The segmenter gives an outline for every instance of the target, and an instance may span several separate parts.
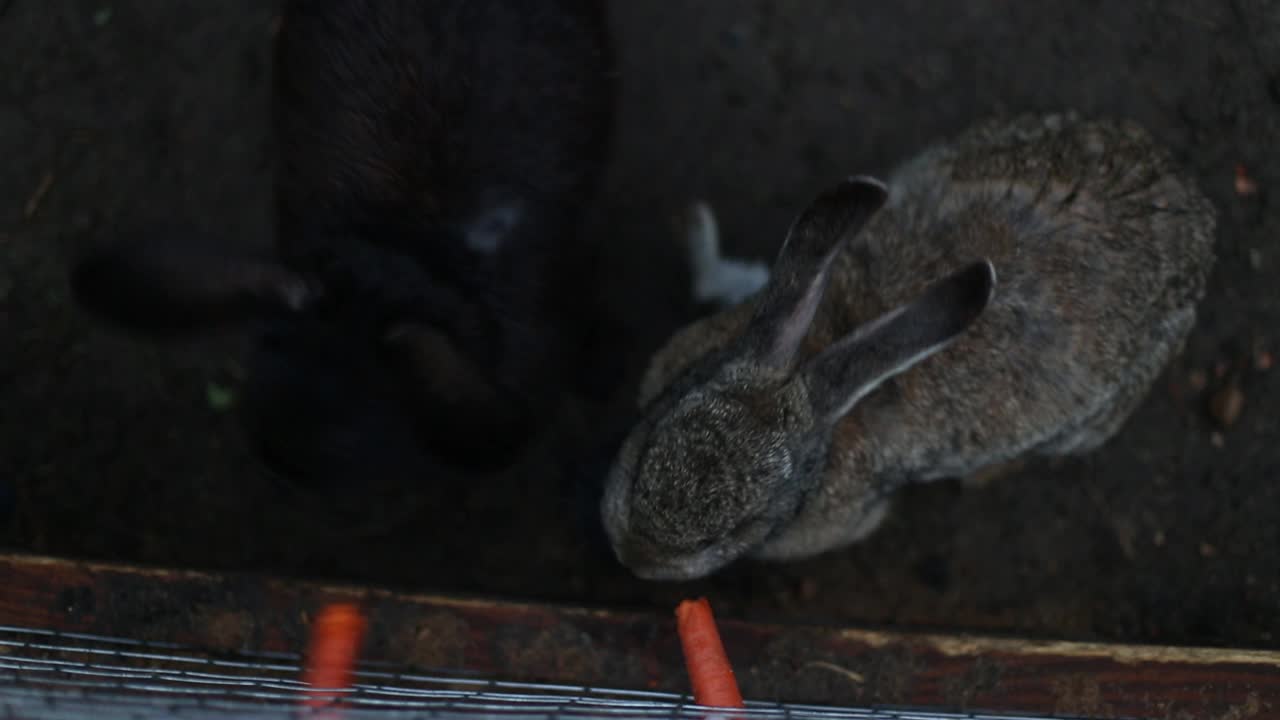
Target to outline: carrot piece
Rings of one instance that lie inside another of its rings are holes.
[[[366,621],[358,607],[352,603],[334,603],[323,608],[313,622],[304,680],[310,688],[305,705],[313,708],[329,704],[333,698],[333,690],[348,687],[353,676],[354,664],[366,629]]]
[[[709,602],[705,597],[695,600],[683,600],[676,609],[677,627],[696,704],[704,706],[744,708],[744,704],[734,674],[723,647]]]

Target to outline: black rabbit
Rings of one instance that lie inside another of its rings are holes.
[[[250,256],[226,244],[167,234],[138,238],[89,251],[71,269],[72,290],[82,306],[118,326],[159,339],[231,326],[256,333],[242,404],[248,434],[266,463],[303,486],[335,488],[369,480],[419,482],[443,465],[487,472],[511,463],[539,427],[540,409],[557,400],[580,368],[590,318],[582,298],[595,250],[578,229],[609,150],[613,115],[613,57],[601,0],[297,0],[286,3],[275,49],[274,127],[279,150],[276,187],[276,248],[270,256]]]

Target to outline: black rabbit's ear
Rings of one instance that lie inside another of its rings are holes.
[[[233,252],[209,244],[181,239],[148,238],[140,242],[94,249],[77,260],[69,271],[72,294],[83,308],[125,329],[157,337],[168,337],[250,322],[267,312],[300,310],[315,292],[301,276],[271,260]]]
[[[831,264],[845,241],[856,234],[882,206],[887,198],[887,186],[873,178],[858,175],[821,194],[793,223],[773,268],[769,282],[761,292],[755,314],[747,329],[746,341],[761,363],[782,370],[790,369],[822,299],[828,281]]]
[[[451,446],[439,449],[441,455],[473,465],[498,467],[506,463],[524,446],[533,420],[518,395],[497,384],[446,335],[430,325],[407,321],[392,327],[383,339],[394,366],[399,368],[413,380],[403,388],[411,402],[423,409],[424,422],[437,440],[449,436]]]
[[[983,259],[931,284],[916,300],[899,307],[864,325],[806,362],[796,376],[807,384],[816,415],[829,423],[836,423],[862,398],[888,378],[905,371],[951,344],[981,316],[990,303],[996,284],[995,268]]]

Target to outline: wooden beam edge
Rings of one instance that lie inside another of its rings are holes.
[[[299,652],[304,647],[310,611],[331,600],[355,599],[367,606],[371,620],[365,658],[422,669],[469,669],[502,679],[680,692],[687,690],[673,615],[657,612],[621,612],[600,608],[399,592],[395,590],[265,576],[157,568],[29,555],[0,555],[0,624],[94,633],[185,644],[215,652]],[[721,617],[721,631],[746,696],[751,698],[845,705],[885,704],[951,709],[1088,715],[1092,717],[1227,718],[1280,717],[1280,651],[1205,647],[1165,647],[753,623]]]

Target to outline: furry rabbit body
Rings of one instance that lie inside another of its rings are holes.
[[[988,121],[927,150],[892,173],[886,186],[871,178],[854,178],[820,196],[794,223],[761,292],[678,331],[652,360],[639,394],[644,416],[622,447],[606,484],[601,513],[615,552],[638,576],[655,579],[691,579],[714,572],[743,555],[778,561],[806,557],[861,540],[880,526],[894,490],[906,483],[973,475],[1028,457],[1084,454],[1110,439],[1144,398],[1155,378],[1186,342],[1214,260],[1215,210],[1145,130],[1129,122],[1085,121],[1067,113]]]

